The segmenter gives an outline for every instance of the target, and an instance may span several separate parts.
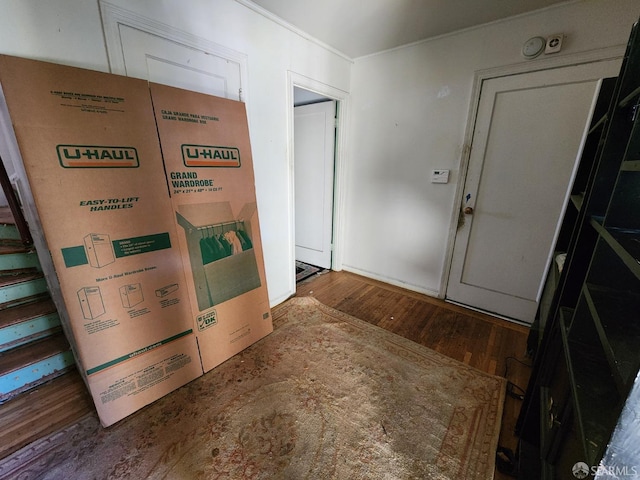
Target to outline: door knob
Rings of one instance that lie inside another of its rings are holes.
[[[468,215],[473,214],[473,208],[469,206],[468,206],[464,208],[463,212]]]

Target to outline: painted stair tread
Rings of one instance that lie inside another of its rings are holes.
[[[41,273],[34,269],[30,269],[26,272],[21,270],[21,273],[11,274],[7,274],[7,271],[3,271],[0,277],[0,288],[18,284],[42,278],[45,276]]]
[[[35,267],[19,267],[21,268],[7,269],[0,270],[0,277],[9,276],[16,276],[22,274],[36,274],[41,272]]]
[[[3,223],[0,222],[0,241],[8,240],[15,241],[21,241],[20,233],[16,225]]]
[[[2,315],[3,311],[7,310],[16,306],[39,301],[44,299],[49,298],[49,292],[45,288],[45,290],[36,292],[30,295],[24,296],[19,297],[6,302],[0,303],[0,315]],[[44,279],[39,280],[44,282]]]
[[[22,245],[23,243],[21,239],[19,238],[10,238],[0,237],[0,244],[7,245]],[[7,227],[12,227],[2,224],[0,224],[3,228],[3,230]]]
[[[35,250],[23,248],[19,249],[5,249],[8,251],[4,252],[2,247],[0,244],[0,275],[4,274],[7,270],[13,270],[29,268],[34,268],[39,271],[42,270]]]
[[[0,377],[8,373],[36,363],[63,352],[69,351],[70,347],[68,341],[61,332],[55,335],[8,351],[0,354]]]
[[[15,224],[15,221],[12,213],[10,208],[8,207],[0,207],[0,224]]]
[[[33,250],[32,249],[24,246],[21,242],[11,242],[4,240],[0,240],[0,255],[5,255],[19,253],[27,253]]]
[[[0,328],[2,328],[45,315],[56,312],[56,308],[55,305],[51,299],[47,297],[31,303],[23,304],[2,310],[2,313],[0,319]]]

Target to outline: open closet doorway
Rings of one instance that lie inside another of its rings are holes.
[[[299,262],[324,269],[330,269],[332,265],[333,227],[336,126],[338,101],[299,87],[294,87],[294,191],[295,213],[295,260]]]

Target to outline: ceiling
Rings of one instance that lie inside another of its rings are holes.
[[[351,58],[355,58],[422,40],[547,7],[554,4],[566,3],[566,0],[292,0],[251,0],[257,5]]]

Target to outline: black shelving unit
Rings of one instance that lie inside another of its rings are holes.
[[[565,259],[576,237],[576,228],[582,219],[583,208],[586,191],[591,182],[598,152],[600,147],[604,130],[607,124],[608,111],[616,84],[616,78],[604,78],[601,83],[589,130],[587,134],[571,191],[570,200],[564,213],[563,219],[557,241],[554,249],[553,260],[548,271],[544,289],[539,308],[528,338],[528,351],[531,356],[535,356],[539,346],[546,323],[556,312],[558,286],[565,282],[562,273]]]
[[[624,412],[629,412],[640,392],[639,370],[640,366],[640,37],[638,23],[633,27],[618,79],[604,81],[573,187],[570,204],[564,219],[556,250],[566,253],[563,270],[550,278],[555,283],[546,285],[547,302],[539,314],[538,330],[533,328],[529,348],[535,355],[534,367],[516,429],[520,439],[519,458],[521,479],[575,479],[572,469],[577,462],[601,469],[620,460],[619,452],[628,452],[629,435],[640,435],[638,423],[630,430]],[[622,466],[640,472],[640,458],[636,458],[636,465]]]

